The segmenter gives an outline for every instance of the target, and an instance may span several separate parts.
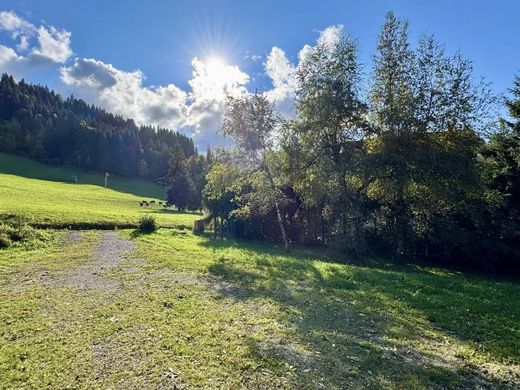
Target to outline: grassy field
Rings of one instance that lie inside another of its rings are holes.
[[[518,388],[520,381],[520,285],[511,282],[480,278],[433,268],[387,265],[364,266],[333,264],[308,251],[296,250],[289,255],[260,244],[218,240],[195,236],[185,230],[170,229],[142,237],[123,230],[117,237],[98,231],[83,232],[78,238],[57,232],[45,245],[27,250],[21,247],[0,251],[0,344],[0,388],[99,388],[318,389],[372,388],[377,389],[471,389]]]
[[[144,236],[131,230],[106,231],[94,230],[70,231],[47,229],[39,239],[0,250],[0,389],[193,389],[520,389],[520,286],[519,282],[468,275],[443,269],[365,260],[364,265],[334,263],[334,256],[301,248],[288,254],[266,244],[194,236],[187,228],[198,215],[150,209],[162,226],[176,227]],[[51,226],[135,223],[141,211],[138,200],[160,198],[162,189],[151,183],[111,177],[113,189],[100,187],[101,175],[66,168],[48,167],[23,159],[0,155],[0,212],[17,213],[34,222]],[[66,182],[73,171],[81,184]]]
[[[0,154],[0,213],[10,213],[20,215],[37,224],[51,226],[77,225],[81,226],[96,225],[125,225],[137,223],[140,213],[153,213],[161,226],[180,226],[191,227],[194,219],[198,218],[198,214],[181,213],[158,206],[147,208],[141,208],[138,203],[142,200],[163,200],[165,196],[165,188],[149,181],[109,176],[109,189],[104,188],[104,175],[100,173],[86,172],[78,168],[48,166],[23,158]],[[77,175],[78,185],[72,182],[72,175]]]

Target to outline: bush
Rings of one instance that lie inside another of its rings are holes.
[[[154,232],[158,229],[155,217],[149,214],[145,214],[140,217],[139,221],[138,228],[137,227],[138,232],[145,234],[149,234]]]

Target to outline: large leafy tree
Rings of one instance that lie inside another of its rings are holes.
[[[447,58],[442,47],[430,36],[422,37],[416,50],[411,49],[408,41],[407,22],[397,18],[393,13],[388,13],[380,35],[369,98],[373,135],[367,140],[368,166],[372,179],[368,187],[368,196],[381,204],[379,211],[392,246],[403,256],[419,237],[427,241],[435,232],[434,221],[454,221],[454,215],[460,212],[460,206],[478,186],[476,170],[476,155],[480,142],[476,130],[481,128],[489,102],[486,86],[473,81],[471,64],[458,54]]]
[[[170,167],[168,173],[167,179],[169,187],[167,193],[167,199],[170,204],[174,205],[180,210],[196,210],[201,208],[201,189],[198,189],[195,181],[194,180],[194,162],[190,160],[185,160],[183,151],[179,148],[175,148],[169,163]]]
[[[519,166],[520,79],[516,79],[512,99],[507,100],[511,118],[504,121],[500,132],[488,138],[492,97],[486,84],[474,78],[471,63],[459,54],[449,56],[433,36],[423,35],[413,48],[409,43],[407,22],[389,13],[382,27],[366,96],[355,42],[346,36],[327,35],[303,53],[295,73],[297,78],[296,115],[292,120],[279,121],[269,100],[261,93],[230,99],[222,130],[235,141],[236,149],[224,159],[218,157],[206,179],[205,198],[207,206],[224,219],[232,217],[256,222],[271,233],[279,234],[287,245],[289,240],[311,241],[340,247],[351,253],[379,247],[401,255],[422,256],[459,262],[469,258],[473,263],[485,252],[487,259],[517,258],[520,231]]]
[[[408,39],[408,23],[399,19],[392,13],[388,13],[380,34],[377,53],[374,57],[374,68],[370,96],[371,119],[372,119],[375,137],[371,138],[367,144],[367,150],[371,158],[374,179],[369,188],[369,195],[379,201],[386,211],[386,226],[390,227],[395,247],[399,253],[404,254],[409,214],[407,207],[405,190],[416,151],[411,140],[415,128],[413,111],[414,101],[413,84],[414,54],[410,47]]]
[[[360,66],[357,59],[357,50],[355,42],[344,34],[333,40],[320,39],[301,62],[297,70],[298,90],[296,102],[298,117],[283,127],[283,145],[286,156],[285,163],[289,181],[302,195],[307,208],[322,204],[326,206],[322,215],[330,224],[331,239],[346,243],[347,237],[359,239],[356,234],[350,234],[351,222],[359,217],[357,192],[358,182],[355,177],[359,163],[362,138],[366,129],[365,113],[367,108],[360,98],[361,80]]]
[[[245,177],[250,179],[256,190],[247,198],[242,198],[243,207],[249,210],[253,209],[262,210],[255,206],[261,204],[274,206],[276,213],[276,217],[285,249],[289,250],[289,243],[280,204],[284,194],[280,191],[272,164],[272,157],[274,153],[274,140],[278,122],[273,103],[261,91],[240,97],[229,97],[221,130],[223,134],[232,138],[236,146],[236,157]]]

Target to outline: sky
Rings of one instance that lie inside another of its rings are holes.
[[[310,1],[234,0],[223,1],[177,0],[123,1],[26,1],[3,0],[0,4],[0,72],[12,73],[15,78],[46,85],[65,95],[72,94],[117,114],[132,118],[139,124],[147,124],[179,130],[191,136],[200,149],[226,143],[217,133],[221,121],[226,95],[239,95],[259,89],[265,90],[283,115],[292,116],[295,87],[294,72],[299,62],[318,40],[334,40],[340,33],[347,33],[358,42],[360,59],[366,74],[370,73],[372,56],[375,51],[378,33],[386,12],[392,10],[400,17],[409,20],[412,45],[422,33],[434,34],[438,41],[445,44],[447,55],[459,51],[473,63],[475,76],[487,79],[496,94],[506,94],[515,74],[520,73],[520,0],[398,1],[367,0],[363,1],[335,0]]]

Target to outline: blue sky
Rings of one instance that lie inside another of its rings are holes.
[[[239,90],[261,88],[271,91],[281,101],[289,96],[292,85],[287,75],[297,63],[300,50],[306,45],[313,45],[324,31],[334,32],[334,26],[342,25],[344,30],[358,41],[361,59],[368,73],[379,29],[387,11],[392,9],[398,16],[409,19],[412,44],[422,32],[432,33],[445,44],[448,54],[459,50],[474,63],[475,74],[487,78],[496,93],[504,93],[510,87],[514,74],[520,72],[520,1],[377,1],[161,1],[19,1],[3,0],[0,9],[19,18],[17,30],[11,24],[0,31],[0,71],[8,71],[31,81],[47,84],[63,93],[71,93],[124,115],[133,116],[140,122],[152,122],[158,125],[181,128],[194,136],[199,144],[221,142],[214,132],[219,123],[222,95],[215,88],[239,84]],[[25,48],[20,39],[25,33],[28,42]],[[273,47],[280,48],[274,54]]]

